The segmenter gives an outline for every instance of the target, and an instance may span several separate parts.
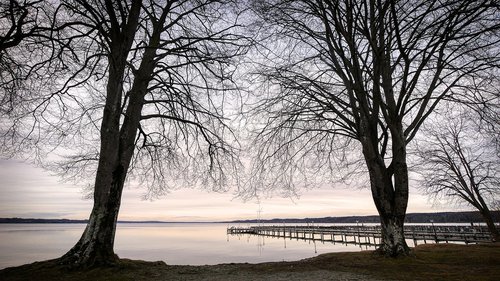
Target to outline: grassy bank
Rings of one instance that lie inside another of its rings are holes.
[[[47,261],[10,268],[0,271],[0,280],[157,280],[312,280],[476,280],[500,280],[500,247],[499,243],[479,245],[456,245],[452,244],[422,245],[415,248],[411,257],[397,259],[385,258],[375,255],[371,251],[325,254],[314,258],[291,262],[264,263],[258,264],[227,264],[207,266],[179,266],[167,265],[162,262],[148,262],[123,259],[115,267],[97,268],[82,271],[65,269],[52,261]]]

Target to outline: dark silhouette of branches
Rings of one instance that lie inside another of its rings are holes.
[[[498,63],[498,5],[490,1],[319,1],[302,1],[254,1],[253,6],[263,25],[263,38],[268,38],[269,49],[263,52],[265,59],[258,71],[263,86],[253,112],[265,122],[258,127],[255,146],[259,148],[254,167],[255,181],[249,186],[282,187],[292,190],[326,176],[335,177],[335,168],[343,165],[331,165],[343,159],[342,150],[347,147],[363,155],[364,165],[368,171],[373,197],[380,215],[385,237],[381,251],[391,256],[408,253],[402,230],[408,199],[407,145],[415,136],[424,122],[440,103],[447,99],[459,98],[459,89],[466,86],[471,79],[482,80]]]
[[[49,32],[42,37],[29,33],[28,25],[38,26],[42,19],[32,15],[29,21],[19,20],[29,35],[20,39],[15,48],[6,48],[5,54],[26,66],[28,74],[21,78],[28,82],[2,123],[2,155],[30,155],[35,151],[35,160],[72,179],[92,174],[94,206],[87,227],[78,243],[62,258],[60,262],[85,266],[113,263],[116,259],[113,249],[114,236],[123,188],[126,180],[138,180],[148,187],[148,196],[160,195],[169,188],[179,186],[197,186],[219,190],[225,190],[239,165],[237,155],[238,145],[225,113],[227,102],[239,90],[234,81],[237,58],[245,53],[251,40],[240,33],[239,17],[241,12],[233,1],[124,1],[97,1],[67,0],[51,5],[45,2],[30,2],[28,9],[44,4],[51,24]],[[38,37],[48,41],[36,48],[37,60],[31,61],[27,55],[32,43]],[[60,154],[58,161],[45,157]]]
[[[420,188],[426,193],[436,198],[468,205],[477,209],[482,215],[490,230],[493,239],[497,241],[500,237],[489,210],[500,199],[500,159],[495,147],[494,141],[486,134],[482,134],[481,130],[473,120],[478,116],[470,111],[460,114],[450,114],[440,118],[446,118],[445,122],[436,123],[427,132],[425,139],[418,142],[418,154],[420,161],[417,171],[422,175]],[[455,108],[454,112],[459,112],[460,108]]]

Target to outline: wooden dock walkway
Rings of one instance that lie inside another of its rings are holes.
[[[381,242],[381,230],[380,226],[363,226],[365,225],[353,226],[291,226],[268,225],[264,226],[238,227],[227,227],[227,234],[232,235],[242,235],[246,234],[295,239],[309,240],[326,242],[341,243],[345,244],[348,243],[363,245],[378,246]],[[440,242],[458,242],[467,243],[490,242],[491,238],[487,228],[484,226],[445,226],[423,225],[411,225],[405,227],[405,235],[406,239],[412,239],[417,246],[418,241],[426,243],[431,242],[439,243]]]

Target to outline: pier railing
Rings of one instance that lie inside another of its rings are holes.
[[[353,243],[363,245],[371,245],[375,246],[381,243],[381,226],[366,226],[362,225],[346,226],[295,226],[273,225],[266,225],[264,226],[238,227],[231,227],[227,228],[227,233],[231,235],[238,235],[247,234],[295,239],[299,239],[319,241],[329,241],[335,243]],[[418,241],[426,243],[431,242],[439,243],[440,242],[457,242],[468,243],[491,242],[491,237],[486,226],[462,226],[456,225],[452,226],[428,225],[409,225],[404,228],[406,239],[412,239],[417,246]]]

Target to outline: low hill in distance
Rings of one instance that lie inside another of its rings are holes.
[[[37,224],[44,223],[64,223],[69,224],[67,223],[85,224],[89,221],[88,220],[84,220],[62,219],[51,219],[29,218],[0,218],[0,224],[3,223],[33,223]],[[165,223],[167,222],[157,221],[117,221],[120,223]]]
[[[289,224],[294,223],[379,223],[380,221],[378,215],[372,215],[370,216],[351,216],[333,217],[311,218],[297,218],[287,219],[279,218],[264,220],[253,219],[249,220],[243,220],[225,221],[220,223],[285,223]],[[448,212],[426,213],[410,213],[406,215],[406,223],[428,223],[432,221],[435,223],[461,223],[482,222],[483,220],[479,212]],[[18,218],[0,218],[0,223],[87,223],[87,220],[57,219]],[[164,221],[119,221],[119,223],[169,223]],[[500,211],[493,211],[492,214],[495,222],[500,222]]]
[[[62,219],[47,219],[27,218],[19,218],[15,217],[17,218],[0,218],[0,223],[86,223],[89,221],[87,220],[82,220]]]
[[[448,212],[426,213],[410,213],[406,215],[406,223],[428,223],[432,221],[435,223],[460,223],[483,222],[483,220],[479,212],[469,211],[471,212]],[[379,216],[377,215],[370,216],[354,216],[332,217],[315,218],[291,219],[282,219],[278,218],[267,220],[260,220],[255,219],[249,220],[239,220],[228,222],[232,223],[288,223],[286,224],[295,223],[380,223]],[[500,211],[493,211],[492,215],[495,222],[500,222]]]

